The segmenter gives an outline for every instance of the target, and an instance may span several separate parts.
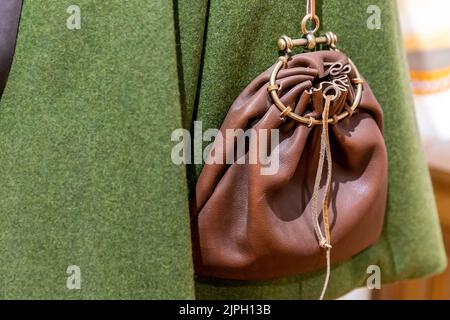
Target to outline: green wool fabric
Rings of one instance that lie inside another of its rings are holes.
[[[173,4],[169,1],[76,0],[33,0],[24,2],[14,63],[0,108],[0,256],[0,297],[8,299],[22,298],[91,299],[194,299],[187,192],[185,168],[171,163],[171,138],[172,130],[181,127],[181,117]],[[74,3],[81,8],[81,30],[69,30],[66,26],[67,8]],[[81,290],[69,290],[66,286],[68,265],[80,266],[81,273]]]
[[[281,34],[296,36],[299,22],[305,11],[305,1],[294,0],[181,0],[177,1],[103,0],[29,0],[24,2],[14,63],[0,105],[0,273],[0,298],[7,299],[258,299],[317,299],[325,274],[321,271],[269,282],[244,282],[220,280],[194,280],[191,249],[188,198],[201,167],[174,165],[171,159],[173,129],[191,127],[193,119],[202,120],[204,129],[219,127],[233,101],[251,80],[274,63],[277,56],[276,41]],[[380,265],[383,283],[438,273],[446,264],[433,196],[416,126],[395,8],[392,0],[363,0],[359,1],[317,0],[323,31],[334,31],[339,37],[338,46],[352,58],[372,88],[385,112],[385,134],[389,155],[389,198],[384,230],[379,242],[348,261],[333,267],[327,298],[334,298],[364,283],[368,265]],[[69,30],[66,26],[67,8],[74,3],[81,8],[81,30]],[[366,23],[368,6],[376,4],[381,10],[381,30],[368,30]],[[66,269],[72,265],[80,266],[81,290],[68,290]]]

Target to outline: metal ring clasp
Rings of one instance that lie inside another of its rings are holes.
[[[314,15],[308,14],[306,15],[305,15],[301,22],[301,33],[305,35],[309,33],[311,33],[313,34],[318,31],[320,25],[320,21],[317,15]],[[314,26],[314,28],[310,30],[307,29],[307,25],[308,20],[313,22]]]

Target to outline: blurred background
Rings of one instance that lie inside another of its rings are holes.
[[[397,0],[403,37],[403,41],[407,56],[411,86],[413,92],[418,125],[420,130],[426,157],[428,162],[447,252],[447,257],[450,257],[450,0]],[[450,267],[441,274],[428,278],[410,281],[399,282],[391,285],[382,285],[380,290],[357,289],[341,299],[440,299],[450,299]]]

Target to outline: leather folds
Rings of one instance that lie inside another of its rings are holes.
[[[325,264],[324,250],[318,244],[312,220],[313,192],[320,154],[322,126],[309,127],[288,118],[283,119],[267,91],[272,66],[248,85],[233,103],[220,129],[221,139],[216,139],[198,180],[191,204],[191,213],[195,271],[198,276],[243,280],[264,280],[298,274],[322,268]],[[383,137],[383,116],[381,107],[365,82],[360,105],[351,116],[328,126],[332,157],[331,189],[327,206],[331,231],[331,261],[335,263],[349,258],[376,242],[380,236],[386,206],[387,188],[387,155]],[[355,95],[351,81],[355,75],[344,53],[331,51],[318,51],[293,56],[277,76],[278,93],[283,103],[292,107],[296,114],[321,119],[324,104],[323,91],[330,85],[340,87],[339,97],[331,103],[329,116],[334,117],[350,107]],[[276,128],[279,143],[270,143],[268,160],[276,171],[267,174],[267,161],[258,158],[261,149],[258,143],[265,139],[271,141]],[[238,157],[239,138],[228,134],[239,129],[252,132],[247,138],[243,157]],[[325,197],[325,176],[321,176],[319,200]],[[323,219],[319,221],[323,228]]]

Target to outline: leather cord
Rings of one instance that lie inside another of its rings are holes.
[[[311,15],[311,17],[312,17],[316,16],[315,1],[316,0],[307,0],[307,15]]]
[[[322,126],[320,153],[318,167],[315,179],[313,195],[312,196],[312,217],[315,233],[320,246],[325,249],[326,257],[326,275],[322,291],[320,296],[320,300],[323,300],[328,284],[330,276],[331,264],[330,254],[331,248],[330,229],[328,215],[328,207],[330,190],[331,186],[332,168],[331,148],[329,139],[328,122],[324,120]],[[324,226],[325,237],[321,229],[319,219],[318,200],[320,185],[323,173],[325,158],[327,161],[327,166],[325,190],[324,198],[322,203],[322,207]],[[330,106],[332,100],[332,96],[326,96],[324,108],[322,115],[322,119],[328,119]]]
[[[15,49],[22,4],[22,0],[0,0],[0,98],[6,85],[6,84],[13,59]]]

